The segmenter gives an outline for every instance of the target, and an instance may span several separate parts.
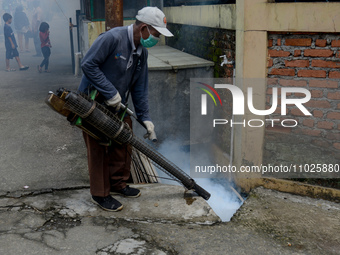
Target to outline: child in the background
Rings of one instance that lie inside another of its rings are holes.
[[[29,38],[27,32],[31,30],[30,28],[30,24],[28,18],[26,14],[23,10],[23,6],[21,5],[19,5],[16,9],[16,11],[14,15],[14,26],[17,33],[18,38],[19,46],[20,51],[23,52],[24,50],[23,39],[24,37],[25,42],[25,46],[26,52],[29,52]]]
[[[12,22],[12,17],[9,13],[5,13],[3,16],[4,22],[5,20],[4,31],[5,42],[6,54],[6,70],[7,72],[16,71],[16,69],[14,69],[10,68],[10,59],[11,59],[15,58],[19,66],[20,71],[26,70],[30,67],[26,66],[22,65],[22,64],[19,57],[19,53],[17,49],[17,45],[15,37],[12,29],[10,25]]]
[[[48,68],[49,64],[49,58],[51,54],[51,52],[50,48],[52,47],[50,41],[49,36],[50,30],[49,32],[49,27],[48,23],[44,22],[42,22],[39,28],[40,33],[39,34],[40,39],[41,43],[41,50],[44,57],[44,58],[40,65],[38,65],[38,70],[41,74],[43,66],[45,66],[45,72],[50,72]]]

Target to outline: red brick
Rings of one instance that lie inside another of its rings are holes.
[[[267,78],[267,85],[278,85],[278,78]]]
[[[340,108],[340,102],[337,107],[339,110]]]
[[[332,122],[325,121],[321,121],[317,123],[317,127],[321,129],[333,129],[334,123]]]
[[[304,126],[313,127],[314,125],[314,120],[310,119],[305,119],[304,121],[303,119],[303,124]]]
[[[307,85],[307,81],[303,80],[292,80],[292,79],[290,80],[280,79],[280,82],[279,82],[281,86],[288,87],[306,87]]]
[[[336,58],[340,58],[340,51],[337,51],[336,56]]]
[[[322,118],[323,116],[323,112],[319,110],[314,110],[313,113],[314,118],[315,117]]]
[[[268,47],[272,47],[273,45],[273,39],[269,39],[268,42]]]
[[[318,35],[321,33],[313,32],[294,32],[291,34],[298,35],[309,35],[307,36],[314,35]],[[283,34],[286,34],[284,31]]]
[[[309,60],[285,60],[285,66],[288,67],[309,67]]]
[[[302,56],[301,55],[301,50],[294,50],[294,57]]]
[[[340,77],[340,72],[336,71],[330,71],[329,74],[329,78],[335,79],[339,79]]]
[[[331,45],[333,47],[340,47],[340,40],[332,40]]]
[[[329,92],[327,96],[329,99],[338,100],[340,100],[340,92]]]
[[[340,150],[340,143],[334,143],[333,146],[335,148],[339,150]]]
[[[340,124],[338,124],[338,128],[340,131]]]
[[[291,110],[290,113],[291,115],[298,116],[306,116],[297,108],[295,108]]]
[[[273,114],[281,114],[281,107],[277,107]],[[268,109],[270,109],[269,107]]]
[[[289,92],[286,92],[286,95],[287,97],[292,96],[293,93]],[[278,96],[282,97],[281,96],[281,88],[278,88]],[[282,104],[281,103],[281,98],[278,98],[278,103]]]
[[[324,70],[299,70],[298,73],[298,77],[307,77],[322,78],[326,78],[326,71]]]
[[[329,49],[306,49],[304,52],[304,56],[307,57],[329,57],[333,56],[333,51]]]
[[[319,130],[312,130],[306,129],[302,131],[304,134],[311,136],[319,136],[321,135],[321,131]]]
[[[305,97],[307,96],[303,93],[294,93],[294,96],[297,97]]]
[[[331,142],[330,144],[329,142],[324,140],[325,139],[313,139],[311,143],[316,146],[321,147],[329,148],[331,146]]]
[[[267,90],[266,94],[268,95],[272,95],[272,88],[267,88]]]
[[[335,140],[339,141],[340,139],[340,132],[335,131],[337,132],[336,133],[328,132],[327,131],[326,138],[326,139],[331,140]]]
[[[310,80],[309,83],[309,87],[313,87],[326,88],[338,88],[338,83],[337,81],[325,80]]]
[[[304,39],[301,38],[297,39],[286,39],[285,41],[285,45],[288,46],[311,46],[312,40],[311,38],[306,38]]]
[[[325,47],[327,43],[327,40],[321,39],[317,39],[315,45],[318,47]]]
[[[273,59],[269,59],[268,62],[267,67],[272,67],[273,65]]]
[[[277,46],[281,46],[281,39],[277,39]]]
[[[280,107],[281,105],[281,98],[279,98],[281,97],[277,98],[277,103]],[[278,92],[280,96],[280,89]]]
[[[291,132],[291,128],[287,127],[277,126],[271,127],[273,126],[270,126],[266,127],[266,130],[273,132],[284,133],[289,133]]]
[[[291,76],[295,76],[295,70],[293,69],[272,69],[270,74],[273,75]]]
[[[321,135],[321,131],[320,130],[306,129],[297,129],[293,132],[295,133],[307,135],[312,136],[319,136]]]
[[[333,119],[340,120],[340,112],[330,112],[332,113],[328,113],[327,116],[328,119]]]
[[[333,61],[317,60],[312,60],[312,66],[314,67],[331,68],[340,68],[340,62]]]
[[[319,98],[323,97],[323,91],[319,90],[311,90],[311,94],[312,98]]]
[[[290,54],[291,53],[287,51],[277,50],[268,50],[268,55],[271,57],[288,57]]]
[[[330,103],[326,100],[310,100],[309,102],[305,103],[305,106],[313,108],[329,108],[331,107]]]

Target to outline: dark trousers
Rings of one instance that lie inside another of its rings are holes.
[[[41,69],[44,65],[45,66],[45,70],[48,70],[49,62],[49,58],[51,54],[51,51],[49,47],[45,46],[46,47],[41,48],[41,51],[44,57],[44,58],[40,65]]]
[[[99,142],[83,131],[83,135],[87,149],[88,164],[90,183],[90,191],[92,196],[97,196],[104,197],[109,195],[111,188],[114,190],[119,190],[126,187],[126,183],[130,177],[131,153],[133,148],[129,145],[122,145],[114,143],[110,146],[104,146],[98,143]],[[123,119],[132,128],[132,122],[129,116]]]

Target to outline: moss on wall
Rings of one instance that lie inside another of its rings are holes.
[[[229,61],[235,61],[235,31],[223,29],[177,24],[168,24],[168,28],[174,35],[174,37],[167,38],[167,45],[190,54],[215,62],[214,71],[214,77],[231,77],[232,75],[233,65],[225,65],[221,66],[223,59],[221,56],[226,55]]]

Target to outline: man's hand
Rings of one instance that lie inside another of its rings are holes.
[[[147,134],[144,135],[144,138],[148,138],[148,139],[153,141],[157,141],[156,132],[155,134],[154,128],[154,124],[150,121],[143,121],[143,122],[147,129]]]
[[[118,91],[117,94],[113,97],[110,99],[105,101],[106,104],[111,107],[116,108],[114,109],[118,112],[120,108],[121,98],[121,97]]]

